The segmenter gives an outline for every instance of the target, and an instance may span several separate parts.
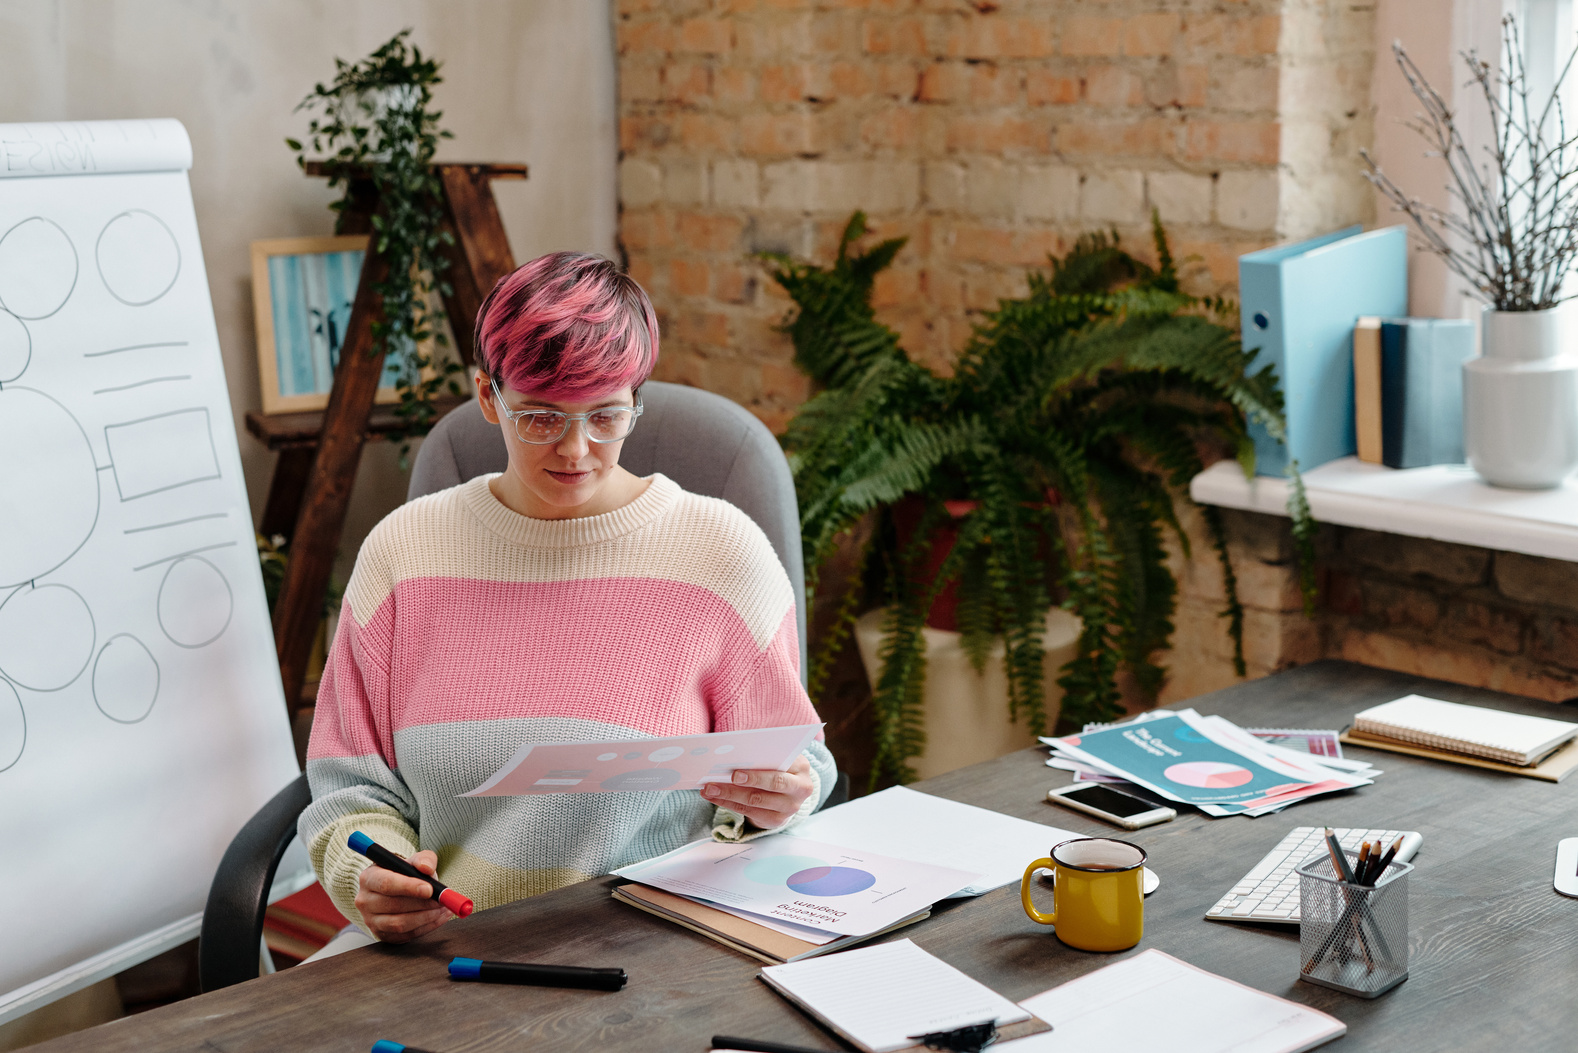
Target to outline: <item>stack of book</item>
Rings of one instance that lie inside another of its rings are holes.
[[[1578,723],[1459,704],[1417,695],[1409,695],[1357,713],[1352,728],[1343,734],[1344,742],[1515,773],[1549,781],[1560,781],[1578,767]]]

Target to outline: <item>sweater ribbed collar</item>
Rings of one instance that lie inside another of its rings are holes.
[[[487,529],[509,542],[527,547],[556,549],[586,546],[609,541],[630,534],[656,520],[673,505],[682,491],[678,485],[661,473],[653,473],[644,492],[628,505],[600,515],[559,520],[536,519],[519,514],[502,503],[491,491],[489,483],[501,473],[493,473],[476,477],[460,487],[463,502]]]

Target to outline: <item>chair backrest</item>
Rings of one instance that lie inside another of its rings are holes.
[[[744,511],[762,528],[788,573],[795,595],[802,683],[808,674],[804,567],[795,490],[786,459],[770,430],[748,411],[723,396],[681,385],[649,380],[642,388],[643,415],[622,448],[620,463],[639,476],[659,471],[690,492],[724,499]],[[481,474],[503,471],[507,463],[507,452],[499,427],[488,423],[474,399],[447,414],[423,441],[415,459],[407,500],[462,483]]]

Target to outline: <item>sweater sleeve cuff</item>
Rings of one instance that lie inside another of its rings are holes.
[[[377,812],[343,817],[323,828],[309,847],[309,854],[321,883],[335,905],[348,920],[364,931],[366,926],[355,904],[360,874],[373,862],[348,847],[347,840],[351,832],[360,830],[402,859],[417,852],[415,831],[401,820]]]

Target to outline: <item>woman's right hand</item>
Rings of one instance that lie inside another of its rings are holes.
[[[404,943],[424,935],[450,920],[454,915],[434,899],[431,886],[422,881],[373,865],[361,871],[355,904],[372,936],[383,942]],[[428,850],[411,855],[407,861],[426,874],[435,875],[437,859],[435,852]]]

